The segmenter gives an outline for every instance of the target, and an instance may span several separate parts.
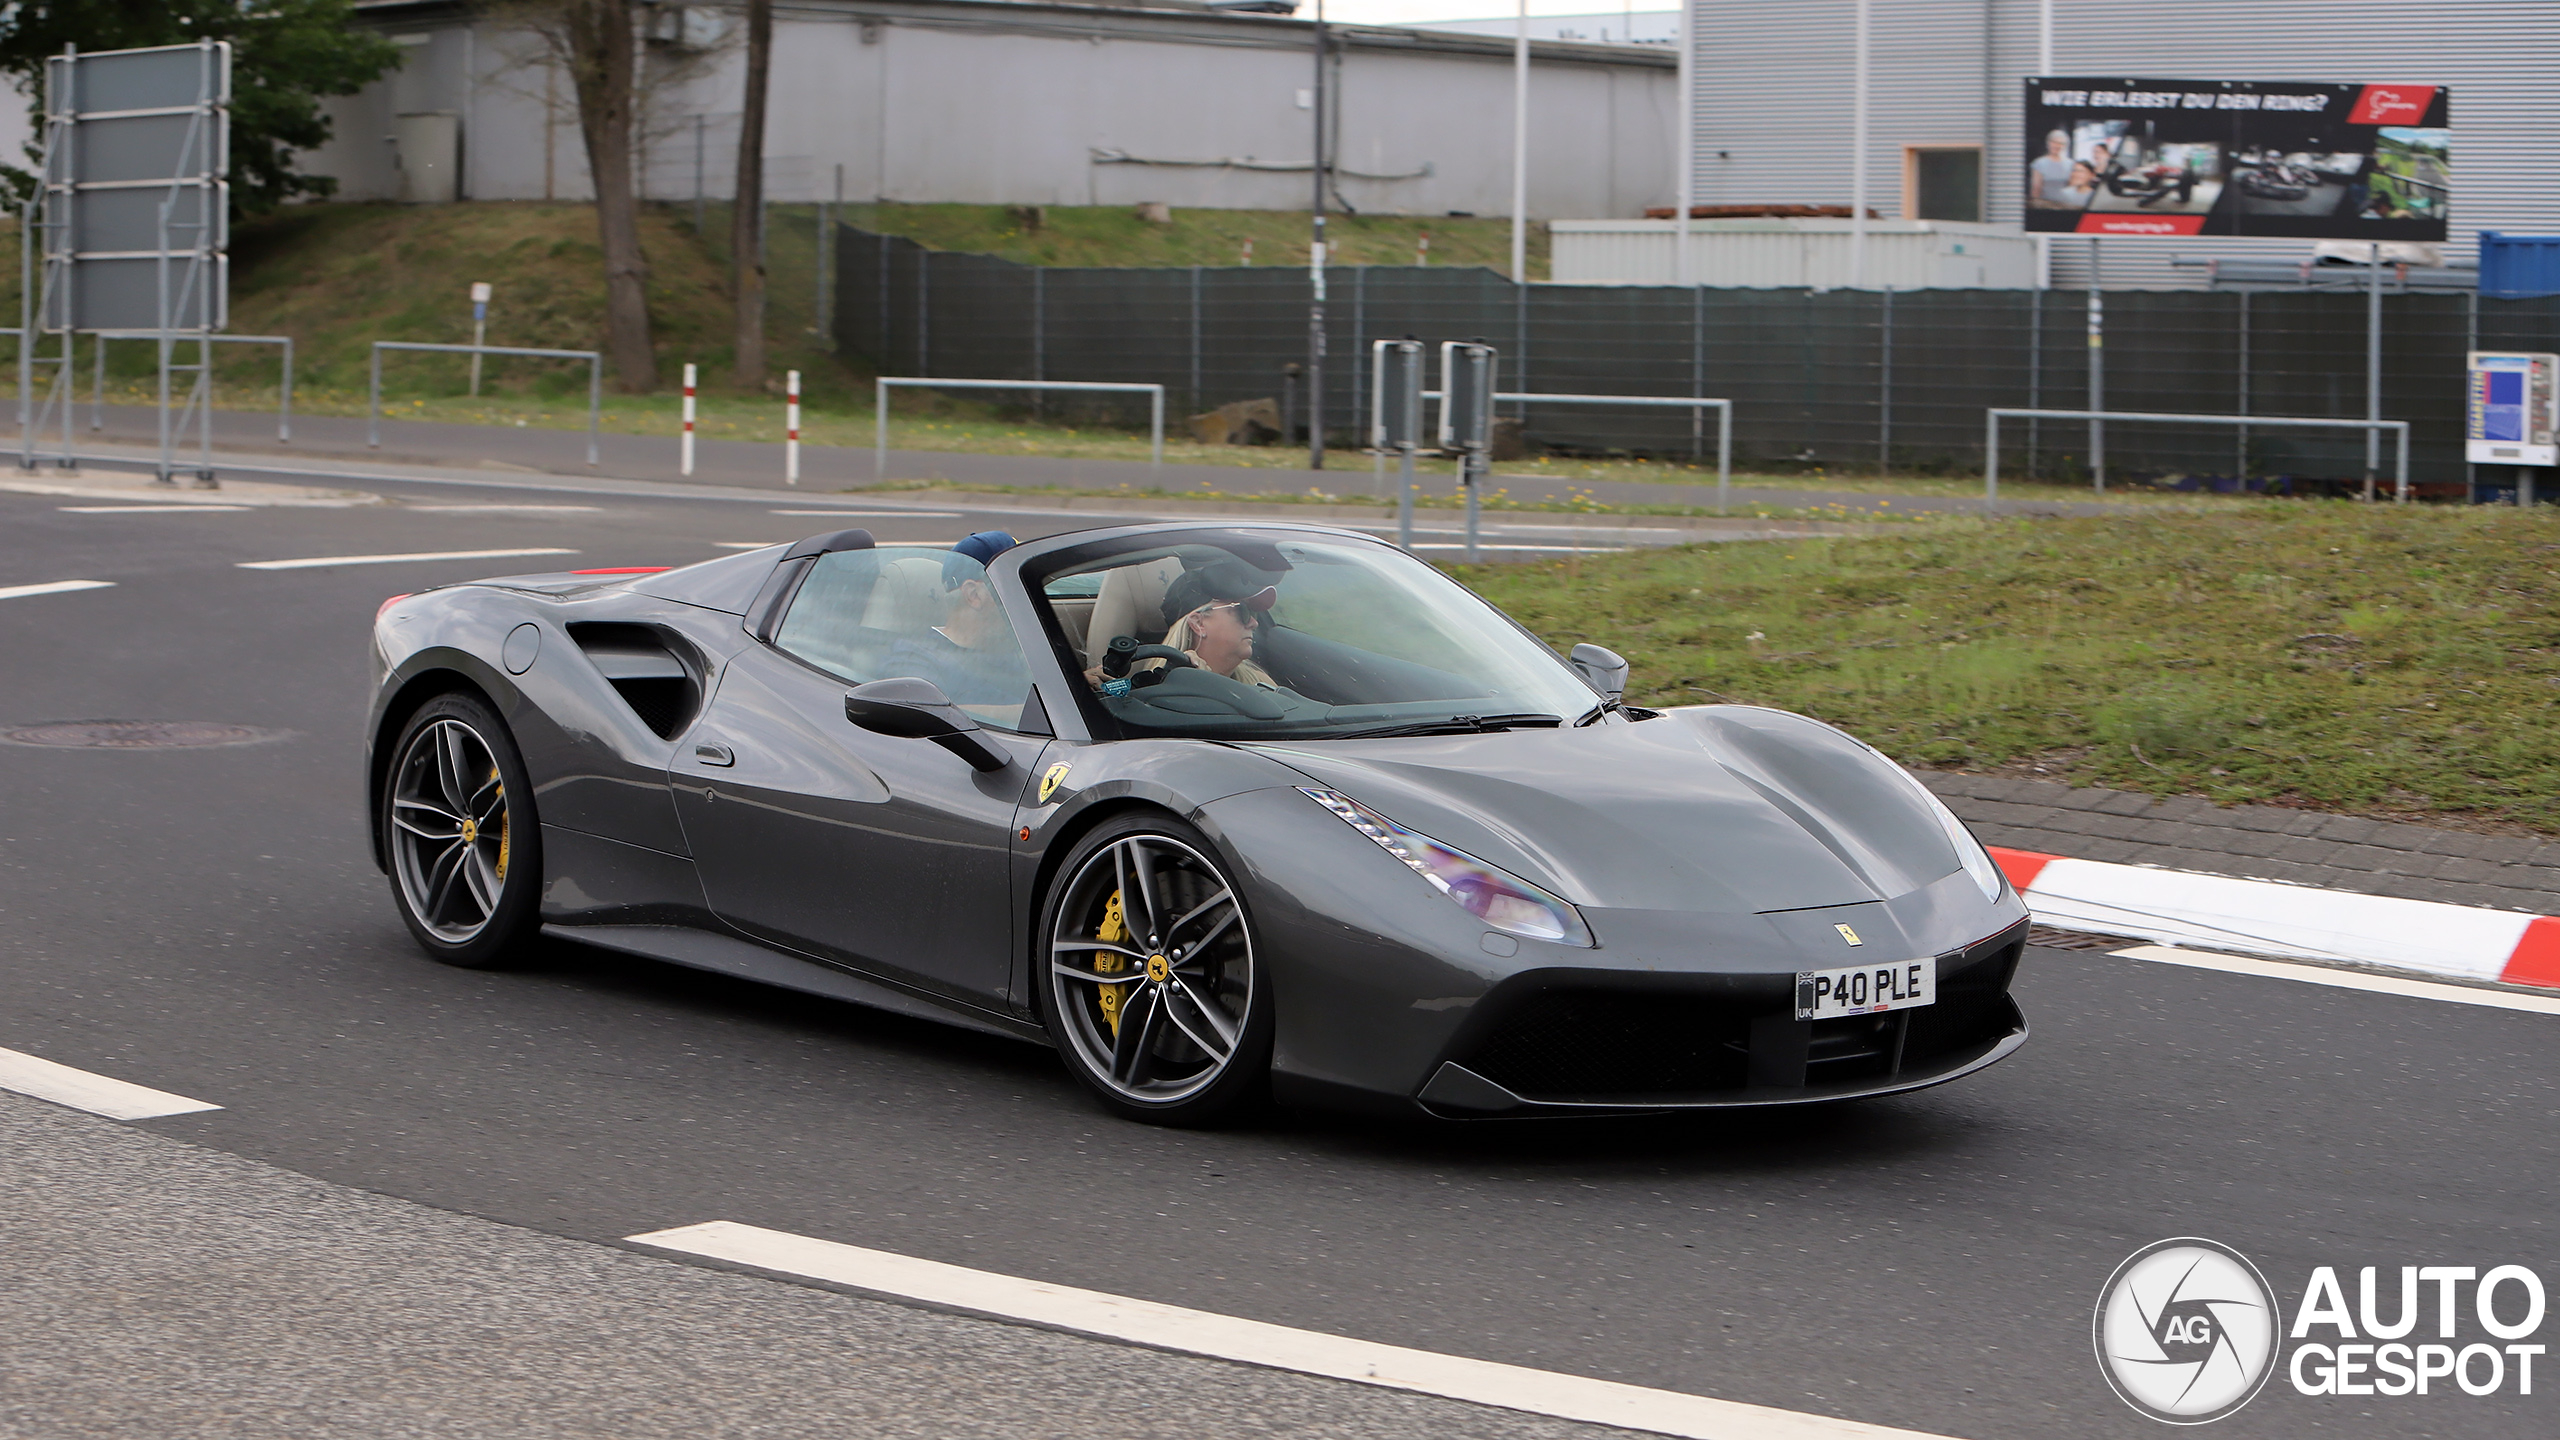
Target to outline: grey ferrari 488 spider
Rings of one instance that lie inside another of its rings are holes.
[[[1077,531],[1018,545],[989,532],[948,547],[896,546],[850,530],[674,569],[496,578],[393,599],[376,618],[367,785],[377,854],[405,923],[429,954],[456,965],[500,964],[537,932],[1052,1044],[1101,1103],[1127,1117],[1198,1124],[1257,1094],[1467,1118],[1801,1103],[1912,1090],[1974,1072],[2014,1052],[2027,1030],[2009,992],[2027,915],[1980,844],[1919,783],[1866,745],[1809,718],[1737,705],[1650,711],[1621,704],[1625,663],[1593,645],[1566,659],[1430,566],[1370,537],[1304,525],[1171,523]]]

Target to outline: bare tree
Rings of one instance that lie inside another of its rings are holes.
[[[764,326],[766,271],[764,251],[763,155],[773,31],[773,0],[748,0],[746,66],[731,234],[735,315],[734,381],[741,387],[759,388],[765,383]]]
[[[607,287],[606,355],[620,389],[632,394],[655,390],[657,376],[646,290],[649,269],[640,243],[634,169],[639,44],[634,0],[548,0],[524,7],[527,20],[545,40],[572,78],[595,198]]]

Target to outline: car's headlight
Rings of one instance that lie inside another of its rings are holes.
[[[1304,793],[1392,855],[1485,924],[1497,930],[1532,939],[1590,947],[1594,941],[1573,905],[1506,871],[1396,823],[1338,793],[1325,789],[1298,787]]]

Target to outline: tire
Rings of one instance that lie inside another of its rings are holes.
[[[1071,1069],[1105,1107],[1124,1118],[1169,1126],[1203,1126],[1231,1116],[1266,1093],[1273,1032],[1271,985],[1243,900],[1204,835],[1167,814],[1125,816],[1097,827],[1071,849],[1044,901],[1040,930],[1043,1011],[1054,1042]]]
[[[475,695],[451,692],[427,703],[402,727],[387,773],[379,811],[395,906],[424,952],[440,962],[466,968],[494,968],[516,960],[538,928],[542,864],[540,836],[527,771],[509,732],[489,706]]]

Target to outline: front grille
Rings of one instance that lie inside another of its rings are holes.
[[[1847,1085],[1927,1068],[1942,1056],[1996,1039],[2010,1023],[2005,999],[2024,936],[2016,930],[1940,958],[1938,996],[1933,1005],[1879,1015],[1846,1017],[1796,1025],[1773,1003],[1718,996],[1622,990],[1550,990],[1521,996],[1485,1040],[1457,1058],[1470,1069],[1528,1099],[1667,1097],[1740,1090],[1753,1084],[1754,1020],[1772,1055],[1765,1056],[1758,1084],[1775,1087]],[[1802,1046],[1801,1072],[1793,1056]]]
[[[1738,1087],[1747,1079],[1749,1018],[1728,1004],[1710,999],[1620,991],[1560,991],[1533,996],[1464,1064],[1520,1095],[1699,1093]]]

